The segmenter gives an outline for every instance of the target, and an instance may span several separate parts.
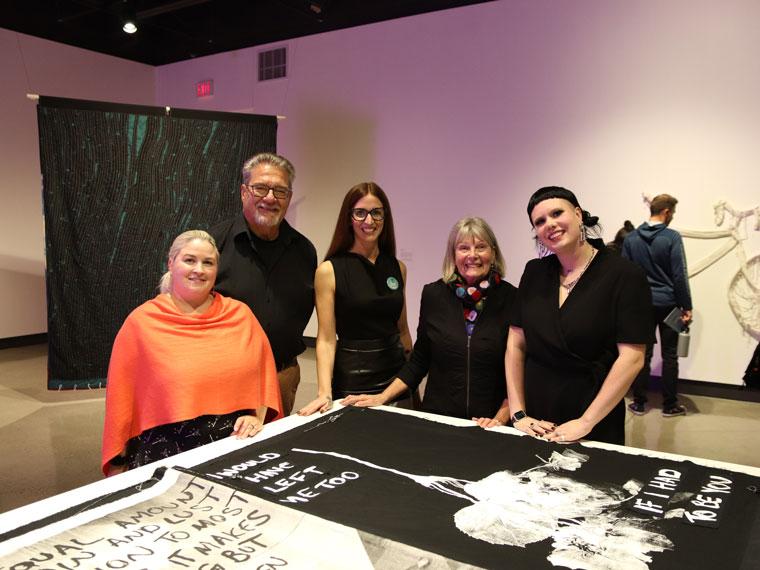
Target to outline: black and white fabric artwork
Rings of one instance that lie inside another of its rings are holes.
[[[408,416],[374,410],[346,408],[301,428],[195,467],[198,473],[251,494],[465,563],[487,568],[502,567],[507,558],[513,568],[563,567],[597,569],[671,568],[712,564],[736,568],[759,554],[750,537],[760,512],[757,495],[746,489],[758,484],[757,478],[738,472],[711,469],[689,461],[674,461],[574,445],[562,446],[530,438],[472,428],[456,427]]]

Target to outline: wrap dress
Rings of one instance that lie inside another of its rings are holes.
[[[645,274],[641,268],[602,247],[563,304],[559,307],[559,282],[561,265],[555,254],[528,262],[521,280],[511,324],[523,329],[526,342],[524,372],[526,413],[532,417],[560,424],[581,417],[598,393],[618,354],[617,343],[642,344],[654,342],[651,294]],[[623,445],[625,409],[622,398],[613,410],[595,426],[585,438]]]

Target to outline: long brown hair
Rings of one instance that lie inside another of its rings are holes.
[[[326,260],[338,254],[349,251],[353,245],[355,239],[352,224],[351,210],[358,201],[368,195],[373,195],[381,201],[384,211],[384,222],[382,231],[378,240],[380,252],[396,257],[396,247],[393,220],[390,204],[385,192],[375,182],[363,182],[352,187],[345,196],[340,209],[331,243],[325,256]]]

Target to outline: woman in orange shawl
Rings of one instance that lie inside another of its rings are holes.
[[[109,475],[167,457],[230,435],[240,438],[252,437],[262,429],[264,422],[282,416],[281,398],[272,351],[264,332],[248,306],[212,291],[217,273],[218,252],[212,237],[204,231],[190,230],[174,239],[168,255],[168,272],[161,278],[160,294],[137,308],[127,317],[114,342],[108,373],[105,422],[101,463],[104,474]]]

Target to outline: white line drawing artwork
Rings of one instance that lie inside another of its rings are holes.
[[[556,474],[562,471],[575,471],[590,458],[569,448],[560,453],[553,451],[547,461],[537,456],[541,464],[516,474],[506,470],[495,472],[476,482],[443,476],[413,474],[382,466],[337,452],[292,448],[296,452],[333,456],[408,478],[429,489],[460,498],[470,503],[454,514],[454,525],[462,532],[472,537],[492,544],[522,547],[551,538],[553,550],[546,559],[554,566],[593,570],[644,570],[653,561],[650,554],[674,549],[674,543],[664,534],[646,529],[651,520],[639,517],[626,509],[624,504],[635,496],[642,488],[642,483],[631,480],[621,487],[612,486],[602,489]],[[667,517],[671,518],[675,513],[668,511]]]
[[[715,225],[719,228],[726,222],[724,229],[706,230],[692,230],[677,228],[682,237],[694,239],[728,239],[725,243],[702,259],[693,264],[688,272],[689,278],[693,278],[708,268],[733,250],[735,250],[740,266],[730,283],[727,294],[730,307],[737,321],[745,332],[760,342],[760,255],[756,255],[748,259],[743,245],[747,238],[747,219],[754,216],[754,231],[760,231],[760,206],[744,210],[736,210],[724,199],[713,205]],[[652,198],[644,193],[643,198],[645,203],[650,204]]]

